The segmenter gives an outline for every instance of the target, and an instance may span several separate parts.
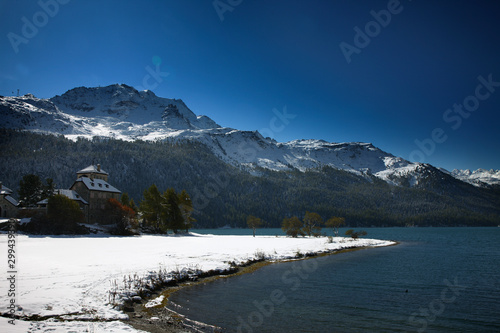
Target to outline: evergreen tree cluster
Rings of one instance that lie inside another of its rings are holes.
[[[188,232],[195,220],[191,216],[193,209],[191,199],[185,190],[177,194],[173,188],[168,188],[162,195],[155,184],[154,184],[144,191],[144,199],[141,201],[139,209],[142,215],[143,223],[143,228],[154,233],[168,233],[168,230],[172,230],[176,234],[182,231]]]
[[[460,225],[481,226],[495,226],[500,224],[500,190],[480,188],[464,183],[430,168],[424,180],[414,187],[391,185],[373,176],[361,176],[328,167],[301,172],[297,170],[280,172],[257,168],[251,173],[224,163],[200,142],[186,141],[130,142],[106,138],[68,140],[63,137],[0,129],[0,148],[2,155],[0,162],[0,180],[13,190],[25,174],[37,174],[42,179],[52,178],[59,188],[69,188],[76,178],[76,172],[94,161],[109,173],[109,182],[137,202],[142,201],[144,188],[154,183],[161,192],[172,187],[177,194],[184,189],[191,195],[192,217],[196,219],[196,227],[220,227],[228,224],[234,227],[245,227],[249,215],[259,216],[270,227],[280,227],[283,217],[301,216],[306,210],[317,212],[321,216],[343,216],[347,226],[355,227],[378,226],[456,226]]]
[[[46,179],[46,184],[43,184],[39,176],[34,174],[29,174],[23,176],[19,183],[19,203],[21,207],[35,207],[38,202],[44,199],[51,197],[54,193],[55,185],[53,179],[49,178]]]

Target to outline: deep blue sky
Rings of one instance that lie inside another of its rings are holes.
[[[310,137],[335,142],[355,141],[368,142],[395,155],[449,169],[500,169],[500,87],[478,88],[479,99],[475,97],[480,75],[487,81],[500,82],[500,3],[495,1],[360,1],[222,0],[218,2],[237,4],[219,15],[211,0],[112,1],[66,0],[56,8],[53,0],[45,0],[48,15],[37,1],[2,1],[0,5],[0,95],[11,95],[19,89],[21,94],[32,93],[38,97],[48,98],[78,86],[94,86],[124,83],[139,88],[151,88],[159,97],[182,98],[195,113],[208,115],[221,125],[246,130],[260,130],[280,141]],[[339,46],[342,42],[355,46],[356,26],[363,32],[368,26],[370,42],[357,38],[358,53],[351,53],[349,64]],[[287,113],[296,116],[285,124],[273,113],[273,108],[283,113],[284,106]],[[446,110],[466,101],[471,112],[463,109],[462,114]],[[391,13],[390,21],[382,27],[369,12],[377,12],[387,23],[387,12]],[[13,47],[9,33],[28,38]],[[162,73],[157,83],[149,74],[148,68]],[[39,24],[38,31],[30,30],[26,22]],[[424,142],[421,148],[414,141]]]

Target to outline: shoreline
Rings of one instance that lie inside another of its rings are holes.
[[[128,321],[122,321],[136,329],[154,333],[209,332],[222,332],[226,329],[217,326],[193,320],[169,308],[169,299],[172,294],[182,289],[202,284],[210,283],[220,279],[233,277],[257,271],[261,268],[269,265],[290,262],[319,258],[359,250],[374,248],[374,246],[353,246],[353,247],[316,253],[312,254],[310,253],[297,257],[288,259],[276,260],[263,259],[248,262],[244,264],[234,267],[235,271],[225,274],[220,272],[216,274],[199,277],[194,281],[181,281],[172,286],[167,286],[162,288],[149,297],[145,298],[142,303],[135,303],[130,307],[123,311],[130,316]],[[148,307],[145,306],[148,302],[163,295],[163,299],[159,305]],[[392,244],[376,247],[382,247],[395,246],[401,243],[397,241],[391,241]]]

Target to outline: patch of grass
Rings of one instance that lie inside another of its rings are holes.
[[[262,261],[266,259],[267,257],[267,255],[262,251],[258,249],[254,254],[255,260],[260,261]]]

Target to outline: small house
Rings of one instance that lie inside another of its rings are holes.
[[[12,190],[6,187],[0,181],[0,218],[5,218],[16,217],[18,213],[18,201],[10,195],[14,192]]]

